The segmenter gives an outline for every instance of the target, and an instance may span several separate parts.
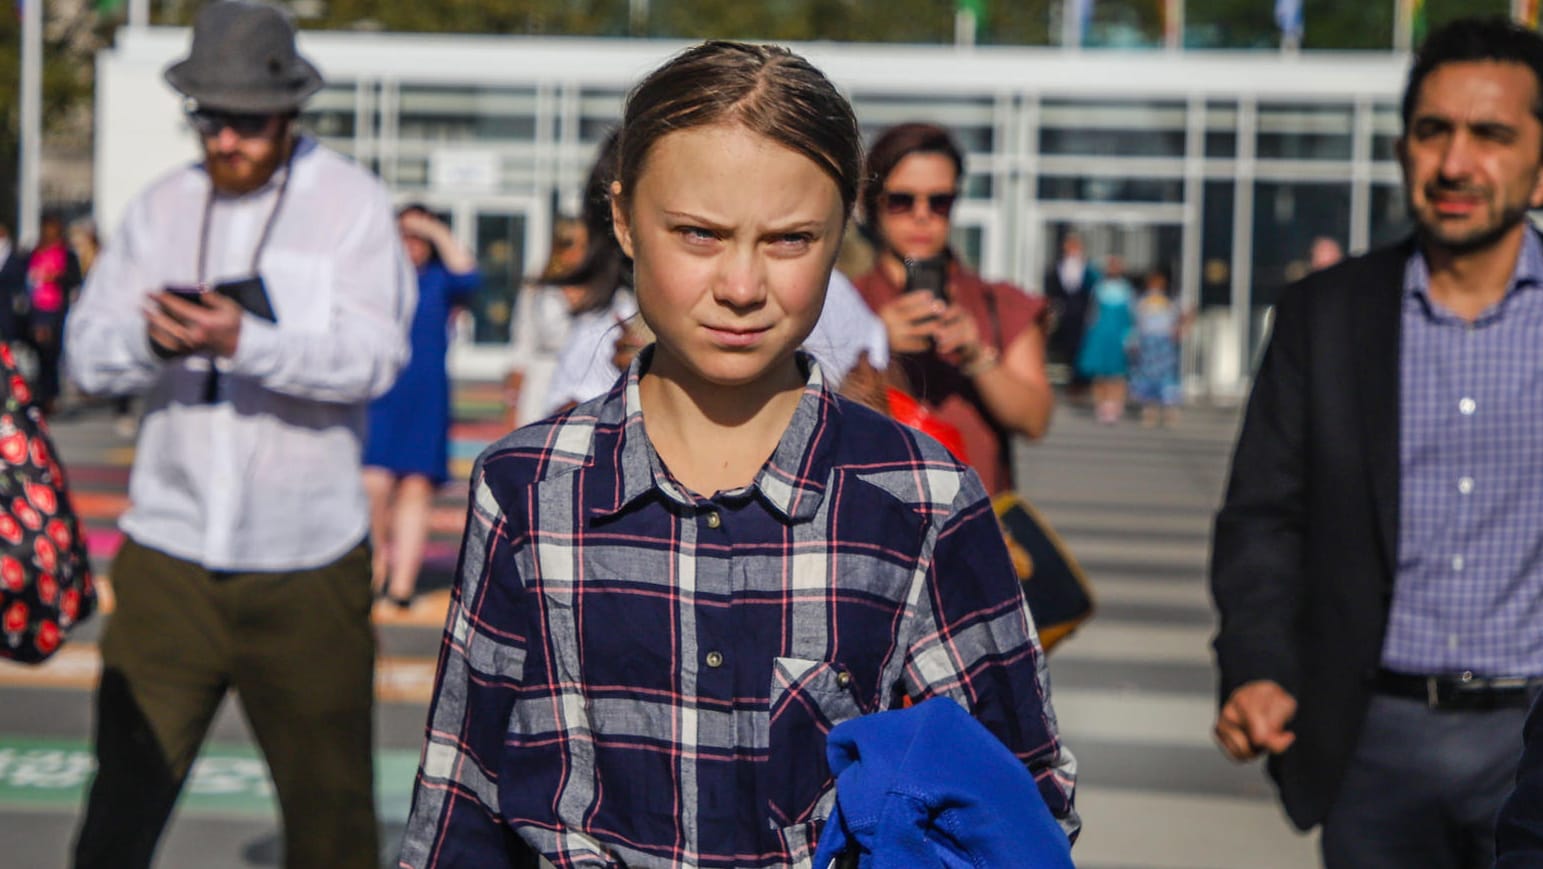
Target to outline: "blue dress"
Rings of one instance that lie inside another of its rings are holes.
[[[1178,405],[1181,401],[1179,340],[1180,312],[1176,303],[1162,295],[1147,295],[1136,305],[1136,326],[1138,337],[1138,357],[1131,378],[1131,394],[1136,401],[1146,404]]]
[[[480,275],[475,271],[463,274],[452,273],[436,260],[418,270],[418,299],[410,333],[411,358],[391,389],[369,405],[368,433],[363,462],[366,466],[384,468],[399,476],[424,475],[437,484],[448,480],[448,433],[450,422],[450,388],[446,364],[449,314],[454,305],[467,303],[480,287]]]
[[[1098,284],[1093,293],[1094,319],[1085,336],[1077,361],[1077,369],[1085,376],[1091,378],[1112,378],[1125,377],[1128,372],[1127,345],[1134,325],[1132,307],[1135,295],[1131,285],[1123,278],[1107,278]]]

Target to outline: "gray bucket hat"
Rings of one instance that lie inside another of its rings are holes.
[[[294,23],[285,11],[261,0],[216,0],[203,6],[194,24],[190,56],[166,69],[164,76],[171,86],[203,107],[246,113],[280,113],[297,109],[324,84],[319,70],[296,51]]]

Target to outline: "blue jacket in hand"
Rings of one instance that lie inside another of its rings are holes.
[[[934,698],[910,709],[874,714],[845,722],[832,729],[827,742],[828,762],[837,779],[836,806],[824,829],[813,864],[816,869],[828,869],[835,858],[856,853],[859,869],[941,866],[951,869],[1070,869],[1070,841],[1047,808],[1029,771],[999,740],[950,698]]]

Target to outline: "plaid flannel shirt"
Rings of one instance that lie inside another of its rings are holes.
[[[824,754],[826,733],[840,721],[897,706],[903,697],[953,696],[1028,766],[1051,810],[1074,835],[1074,760],[1058,739],[1043,654],[986,494],[977,477],[933,441],[828,391],[815,364],[794,416],[774,453],[750,486],[705,499],[673,480],[646,437],[637,384],[645,354],[609,394],[508,436],[480,456],[472,480],[472,501],[400,866],[429,867],[511,865],[537,851],[557,867],[666,866],[764,867],[808,865],[835,793]]]

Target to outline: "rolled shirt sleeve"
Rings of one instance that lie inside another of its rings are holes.
[[[147,389],[160,374],[165,364],[151,349],[142,311],[149,293],[160,288],[139,264],[148,260],[142,228],[148,224],[144,200],[135,200],[114,239],[103,250],[66,322],[64,347],[67,375],[85,392],[93,394],[134,394]]]

